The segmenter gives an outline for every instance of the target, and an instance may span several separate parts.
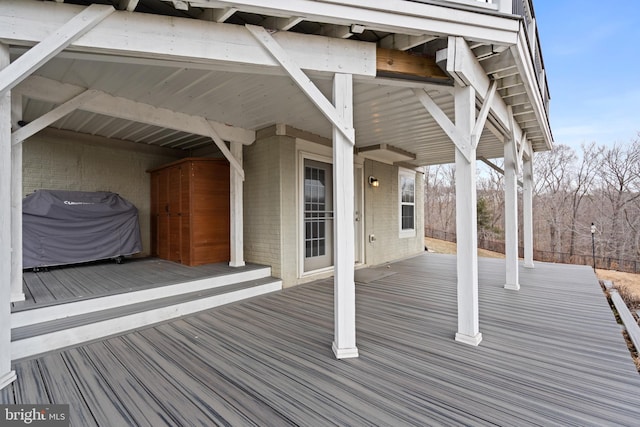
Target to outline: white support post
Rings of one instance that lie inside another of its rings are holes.
[[[230,260],[229,265],[232,267],[241,267],[245,265],[243,254],[243,178],[236,168],[230,168],[230,219],[231,223],[230,232]],[[232,141],[230,144],[230,150],[232,155],[241,166],[243,159],[243,147],[242,143]]]
[[[477,209],[476,174],[476,150],[471,146],[470,162],[457,146],[455,153],[456,217],[457,245],[457,272],[458,330],[455,337],[456,341],[476,346],[481,342],[482,336],[479,330],[477,243]],[[470,86],[455,85],[455,124],[459,131],[465,135],[470,135],[475,124],[475,90]]]
[[[11,370],[11,269],[12,265],[11,256],[11,170],[11,97],[10,90],[0,94],[0,390],[16,379],[16,372]],[[4,69],[10,65],[9,49],[7,45],[0,43],[0,70]]]
[[[532,150],[529,157],[524,159],[523,166],[523,229],[524,251],[524,267],[529,268],[534,268],[533,255],[533,178],[533,152]]]
[[[505,289],[516,290],[520,290],[518,267],[518,223],[517,192],[517,178],[518,162],[517,151],[514,146],[518,144],[513,135],[504,146],[505,207],[505,245],[506,279]]]
[[[11,261],[11,302],[24,301],[25,295],[23,290],[22,233],[22,179],[23,147],[20,142],[19,144],[12,145],[11,152],[11,207],[12,211],[11,220],[11,242],[12,246]],[[18,93],[13,92],[11,96],[11,120],[13,129],[17,129],[21,126],[17,123],[22,120],[22,96]]]
[[[337,359],[358,357],[358,351],[356,345],[355,303],[355,287],[354,272],[355,256],[354,233],[354,193],[353,142],[346,137],[343,129],[333,126],[333,159],[334,226],[334,340],[332,348]],[[342,122],[347,129],[352,129],[353,123],[353,85],[352,74],[336,74],[333,83],[333,97],[336,112]]]

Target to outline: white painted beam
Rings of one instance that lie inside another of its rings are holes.
[[[221,9],[217,9],[213,11],[213,15],[214,21],[220,23],[224,22],[232,16],[238,11],[238,9],[233,7],[226,7],[228,8]]]
[[[473,161],[469,161],[458,148],[455,152],[456,222],[457,244],[457,287],[458,329],[454,340],[476,346],[482,341],[482,335],[479,330],[478,279],[477,242],[477,206],[475,149],[471,149]],[[473,87],[456,84],[455,91],[455,119],[457,128],[466,135],[470,135],[475,122],[475,92]]]
[[[354,141],[347,139],[341,130],[334,126],[333,135],[333,158],[334,232],[334,338],[332,349],[337,359],[358,357],[358,350],[356,346],[355,300],[355,285],[354,274],[355,254],[354,231],[354,188],[353,145]],[[351,127],[353,123],[353,81],[351,75],[341,74],[336,74],[333,83],[333,96],[336,112],[345,125]]]
[[[18,144],[65,116],[71,112],[81,107],[82,105],[104,92],[102,92],[95,90],[88,90],[76,96],[23,127],[17,130],[12,133],[12,146]]]
[[[130,12],[136,11],[135,10],[139,2],[139,0],[120,0],[118,7],[121,10],[126,10]]]
[[[318,35],[330,37],[335,38],[341,38],[343,39],[350,38],[353,34],[350,26],[329,24],[326,24],[322,26]]]
[[[269,29],[273,29],[283,31],[287,31],[294,27],[298,24],[304,20],[304,18],[299,16],[289,17],[285,18],[281,17],[268,17],[260,24],[265,28]]]
[[[456,10],[453,14],[451,7],[447,6],[399,0],[393,0],[384,2],[367,0],[290,0],[276,2],[272,0],[243,0],[241,10],[268,16],[304,16],[305,20],[343,25],[357,24],[365,26],[369,29],[393,33],[401,33],[419,36],[427,33],[440,36],[455,35],[474,40],[497,44],[515,44],[517,37],[518,21],[510,18],[464,10]],[[199,0],[191,3],[200,7],[209,7],[220,8],[238,4],[231,1]]]
[[[251,33],[278,62],[287,72],[298,86],[329,121],[354,145],[355,143],[355,132],[352,126],[347,126],[337,110],[308,77],[273,37],[262,27],[250,25],[246,25],[247,30]]]
[[[240,267],[245,265],[243,247],[243,176],[234,168],[230,168],[230,218],[231,222],[230,227],[230,260],[229,265],[233,267]],[[232,155],[242,167],[243,159],[243,144],[231,141],[230,146],[230,150]]]
[[[122,62],[137,63],[146,63],[150,60],[172,61],[181,62],[194,67],[227,66],[233,69],[243,68],[247,70],[267,72],[279,71],[281,66],[246,29],[241,26],[207,21],[121,11],[116,11],[85,35],[69,45],[75,54],[119,56],[127,58]],[[376,76],[376,44],[352,40],[334,39],[317,36],[281,31],[272,36],[286,50],[288,55],[304,70],[331,74],[338,72],[361,75]],[[4,40],[13,46],[30,46],[44,40],[66,22],[82,11],[83,7],[72,5],[57,5],[52,2],[44,2],[13,0],[2,0],[0,4],[0,40]]]
[[[0,95],[14,87],[51,58],[64,49],[91,29],[115,10],[113,7],[101,5],[93,4],[83,10],[51,34],[45,38],[14,62],[0,71]]]
[[[11,162],[11,95],[9,90],[0,96],[0,390],[16,379],[16,373],[11,368],[11,272],[12,264],[11,257],[12,245],[11,178],[12,167]],[[6,69],[10,63],[9,49],[7,45],[0,43],[0,70]]]
[[[518,264],[518,219],[517,196],[517,163],[518,163],[515,146],[518,144],[512,137],[504,146],[504,154],[505,182],[504,186],[505,200],[505,256],[506,278],[505,289],[516,290],[520,290]]]
[[[437,37],[430,35],[415,36],[403,34],[389,34],[380,40],[379,47],[389,49],[400,50],[404,51],[436,39]]]
[[[475,157],[473,157],[471,152],[475,149],[471,145],[470,136],[465,135],[457,126],[457,123],[453,124],[432,98],[428,95],[426,91],[418,89],[414,89],[413,91],[416,96],[424,107],[449,137],[455,145],[457,149],[465,158],[469,162],[475,161]],[[475,125],[475,106],[473,119]]]
[[[524,254],[524,266],[527,268],[534,268],[533,251],[533,193],[534,185],[533,178],[534,174],[533,167],[533,152],[531,157],[525,159],[523,163],[523,232]]]
[[[23,155],[22,144],[18,144],[11,147],[11,240],[12,244],[11,261],[11,302],[24,301],[25,297],[23,289],[23,259],[22,220],[22,177]],[[22,98],[20,94],[12,92],[11,97],[11,120],[13,129],[19,129],[23,111]]]
[[[204,136],[211,136],[210,125],[223,140],[240,142],[246,145],[255,142],[255,132],[218,122],[207,120],[208,126],[202,121],[202,117],[189,115],[119,97],[115,97],[101,91],[100,94],[82,105],[82,110],[151,125],[172,129]],[[65,102],[69,99],[87,90],[83,87],[63,83],[53,80],[38,76],[31,76],[15,89],[26,97],[58,104]]]
[[[447,71],[453,77],[455,81],[462,85],[472,85],[483,102],[485,95],[490,93],[491,81],[480,63],[475,56],[465,40],[459,37],[449,37],[448,42],[448,48],[437,53],[438,60],[446,59],[446,65]],[[521,139],[522,131],[518,124],[511,126],[510,119],[512,115],[508,110],[507,105],[497,92],[491,104],[491,115],[502,128],[507,132],[512,128],[517,141]]]

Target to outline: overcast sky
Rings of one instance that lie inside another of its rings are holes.
[[[620,0],[604,2],[600,0],[534,0],[534,5],[551,95],[551,127],[556,144],[567,144],[577,149],[581,143],[594,141],[600,144],[626,143],[638,137],[640,130],[640,0]]]

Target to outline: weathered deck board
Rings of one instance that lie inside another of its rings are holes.
[[[504,290],[504,261],[480,259],[480,324],[483,340],[478,348],[455,342],[456,308],[455,257],[429,254],[391,265],[394,274],[356,286],[358,359],[335,360],[331,351],[333,335],[333,281],[329,279],[236,303],[128,334],[16,364],[19,380],[0,395],[3,402],[14,397],[17,402],[39,403],[52,398],[57,404],[77,400],[71,424],[80,426],[89,413],[98,425],[352,425],[580,425],[636,425],[640,416],[640,377],[633,365],[620,331],[591,268],[538,263],[533,270],[521,269],[521,291]]]

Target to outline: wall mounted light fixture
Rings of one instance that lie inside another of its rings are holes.
[[[373,187],[379,187],[379,180],[373,176],[369,176],[368,180],[369,184]]]

